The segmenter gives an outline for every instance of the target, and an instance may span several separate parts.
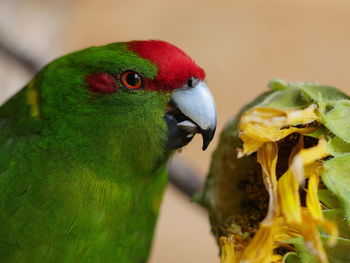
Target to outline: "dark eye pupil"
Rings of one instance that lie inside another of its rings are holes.
[[[135,73],[129,73],[126,77],[126,81],[128,85],[133,86],[137,86],[139,84],[140,80],[140,76]]]

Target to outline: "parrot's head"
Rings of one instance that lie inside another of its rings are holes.
[[[123,43],[116,43],[100,47],[94,47],[70,54],[55,61],[47,66],[40,79],[46,83],[46,90],[41,90],[41,95],[46,105],[46,112],[59,110],[63,116],[82,126],[85,118],[92,120],[99,124],[90,129],[97,129],[106,125],[111,127],[111,132],[117,125],[116,136],[121,132],[131,137],[137,142],[137,138],[148,138],[151,145],[152,136],[159,137],[164,151],[177,149],[184,146],[190,142],[197,132],[203,136],[203,151],[207,148],[214,135],[216,127],[216,110],[214,100],[205,82],[205,72],[190,57],[177,47],[166,42],[152,40],[150,41],[135,41]]]

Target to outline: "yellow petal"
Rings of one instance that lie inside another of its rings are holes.
[[[273,239],[276,228],[275,224],[269,225],[264,225],[263,222],[260,226],[258,231],[245,250],[239,263],[268,263],[272,262],[273,254]]]
[[[276,143],[265,143],[262,148],[258,150],[257,155],[257,160],[260,164],[262,168],[262,174],[265,187],[269,194],[269,202],[268,211],[267,215],[264,220],[264,223],[267,224],[272,222],[276,216],[279,208],[277,197],[277,187],[276,170],[277,158],[278,148]]]
[[[234,249],[234,243],[228,238],[223,236],[223,237],[220,238],[221,256],[221,258],[220,263],[238,263],[238,259]]]
[[[327,148],[327,143],[324,138],[320,138],[320,139],[318,142],[317,146],[301,150],[298,154],[298,159],[299,157],[302,161],[303,165],[307,165],[312,163],[323,158],[328,156],[329,154]]]
[[[276,231],[274,238],[274,247],[285,246],[289,246],[288,244],[283,241],[285,241],[293,238],[300,237],[301,235],[300,231],[298,229],[295,224],[291,225],[287,224],[285,218],[282,216],[280,216],[276,218],[276,223],[278,226],[278,231]]]
[[[243,142],[243,151],[240,152],[240,156],[244,155],[248,155],[258,150],[262,146],[264,142],[278,141],[295,132],[302,134],[306,134],[315,131],[318,127],[295,127],[292,125],[304,125],[315,121],[319,121],[319,117],[316,113],[316,105],[312,104],[308,108],[300,110],[281,110],[273,108],[263,107],[253,107],[242,115],[239,125],[239,136]]]
[[[305,244],[306,248],[314,255],[318,258],[319,262],[324,263],[328,263],[328,260],[321,241],[319,235],[318,229],[317,226],[317,222],[313,219],[311,215],[307,209],[306,208],[303,212],[303,225],[299,225],[300,231],[303,237]]]
[[[330,240],[329,238],[328,243],[331,247],[335,244],[337,236],[338,236],[338,230],[335,224],[332,222],[324,219],[322,212],[321,205],[317,194],[318,190],[319,178],[319,174],[315,173],[312,173],[309,178],[308,185],[308,190],[306,198],[307,209],[309,214],[312,219],[314,219],[317,224],[321,227],[330,235]]]
[[[267,107],[254,107],[249,110],[242,116],[241,120],[241,124],[248,123],[260,123],[266,126],[280,128],[288,126],[296,126],[296,125],[312,123],[312,122],[320,120],[316,110],[317,110],[317,105],[313,104],[308,107],[304,109],[298,110],[293,109],[283,110]]]
[[[330,237],[327,242],[329,246],[333,246],[335,245],[337,241],[337,237],[339,236],[339,233],[337,225],[333,222],[328,220],[323,220],[318,222],[319,226],[325,230],[330,236]]]
[[[304,109],[300,110],[289,110],[286,112],[287,116],[287,119],[285,125],[295,125],[312,123],[312,122],[320,120],[318,115],[316,111],[318,107],[314,104],[313,104],[308,107]]]
[[[304,177],[307,178],[308,178],[313,174],[321,175],[322,171],[323,171],[323,167],[322,162],[318,161],[316,161],[308,165],[304,166]]]
[[[323,139],[325,138],[320,138],[320,139],[317,145],[313,147],[305,149],[303,149],[296,154],[291,164],[291,169],[298,180],[300,184],[303,184],[305,178],[304,167],[308,165],[312,165],[316,161],[328,156],[329,154],[327,148],[327,142]]]
[[[297,179],[289,169],[281,176],[278,182],[278,194],[280,202],[282,215],[285,217],[288,223],[302,223],[301,208],[299,192],[299,183]]]
[[[265,142],[257,140],[248,136],[241,134],[240,137],[243,142],[244,142],[243,146],[243,150],[239,149],[238,152],[238,158],[240,158],[244,156],[244,155],[248,155],[254,152],[255,152],[262,147],[262,146]]]
[[[306,204],[312,218],[316,220],[323,220],[323,216],[317,192],[318,192],[319,176],[315,173],[314,173],[310,175],[308,183],[308,191],[306,197]]]
[[[316,127],[304,127],[306,128],[291,127],[283,129],[272,127],[265,126],[261,124],[252,123],[248,123],[241,127],[241,130],[239,136],[243,142],[243,154],[250,154],[258,150],[262,146],[264,142],[276,142],[284,138],[293,133],[307,134],[312,132],[316,130]]]

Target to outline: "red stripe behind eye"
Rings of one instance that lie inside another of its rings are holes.
[[[106,94],[115,92],[117,90],[116,85],[116,80],[113,76],[106,73],[93,73],[95,74],[88,75],[86,78],[87,83],[90,91],[95,92],[102,93]]]

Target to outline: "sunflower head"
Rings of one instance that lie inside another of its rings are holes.
[[[274,80],[269,84],[270,90],[242,109],[235,119],[228,124],[221,136],[218,148],[214,154],[205,189],[199,199],[208,209],[213,232],[217,239],[221,253],[221,263],[319,262],[350,262],[348,251],[350,246],[350,173],[350,126],[350,98],[336,88],[309,83],[286,83],[280,80]]]

